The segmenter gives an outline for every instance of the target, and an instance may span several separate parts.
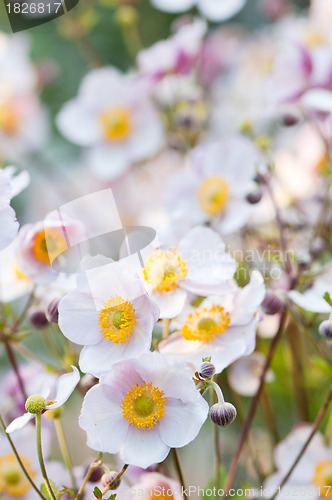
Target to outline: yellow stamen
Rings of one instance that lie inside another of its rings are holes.
[[[317,464],[314,475],[313,480],[317,487],[321,489],[321,495],[328,498],[332,498],[332,459],[328,459]]]
[[[120,142],[128,138],[132,130],[132,118],[129,110],[125,108],[119,107],[114,107],[116,108],[111,108],[100,114],[100,118],[103,129],[105,139],[112,142]]]
[[[41,231],[37,232],[34,238],[33,247],[33,253],[36,259],[48,265],[52,264],[52,262],[68,248],[66,240],[60,231],[56,229],[49,228]]]
[[[221,213],[224,209],[228,200],[229,196],[229,189],[228,185],[224,180],[219,177],[215,176],[211,176],[204,181],[200,186],[197,193],[198,199],[200,206],[204,212],[210,215],[216,215]]]
[[[167,397],[164,396],[164,392],[157,387],[153,387],[152,383],[144,383],[139,385],[136,382],[134,386],[131,386],[122,402],[121,406],[124,418],[132,425],[138,428],[145,429],[147,428],[152,429],[156,423],[160,421],[164,416]]]
[[[19,124],[19,119],[18,112],[14,104],[8,103],[10,104],[0,106],[0,128],[5,134],[9,135],[13,135],[17,132]]]
[[[116,295],[104,303],[104,307],[99,312],[98,324],[104,338],[110,340],[115,343],[127,343],[132,333],[137,320],[136,321],[135,311],[131,303]]]
[[[18,280],[23,281],[30,281],[30,278],[24,273],[22,271],[18,265],[16,261],[15,261],[13,265],[13,270],[15,275]]]
[[[208,342],[214,339],[226,331],[230,321],[229,313],[225,311],[220,305],[215,305],[210,308],[203,307],[199,307],[188,316],[187,320],[180,333],[186,340]]]
[[[145,280],[151,285],[153,289],[161,293],[168,292],[177,288],[179,284],[179,282],[185,278],[187,274],[187,268],[186,263],[175,250],[164,252],[160,251],[156,252],[149,257],[145,263],[145,267],[143,271]]]
[[[0,457],[0,492],[11,497],[20,497],[25,495],[30,490],[31,486],[20,467],[19,463],[18,463],[14,454],[10,454]],[[33,480],[35,476],[35,473],[30,462],[26,458],[21,456],[21,459],[28,473]]]

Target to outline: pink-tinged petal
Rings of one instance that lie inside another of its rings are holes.
[[[328,302],[314,290],[308,290],[302,294],[299,292],[294,290],[289,292],[288,295],[294,303],[295,302],[298,306],[304,309],[311,312],[324,313],[331,313],[332,309]]]
[[[169,452],[170,447],[165,444],[161,439],[159,433],[159,427],[157,423],[152,429],[139,429],[134,426],[130,425],[122,448],[120,454],[121,459],[126,463],[144,468],[146,468],[155,463],[160,463],[165,459]]]
[[[83,401],[81,413],[79,419],[79,424],[81,428],[87,432],[87,445],[91,448],[100,451],[111,453],[118,453],[127,435],[129,424],[124,418],[119,404],[113,402],[111,398],[112,392],[110,388],[106,385],[97,385],[88,391]]]
[[[26,413],[21,416],[15,419],[7,426],[6,431],[7,433],[11,433],[24,427],[28,422],[34,418],[34,414],[28,413]]]
[[[96,344],[102,339],[102,335],[98,325],[98,312],[92,298],[89,294],[79,292],[75,290],[65,296],[60,302],[58,307],[59,313],[59,327],[63,334],[71,341],[78,344],[85,345]]]
[[[172,398],[168,399],[165,405],[165,413],[163,418],[160,423],[160,435],[163,441],[170,447],[181,447],[186,445],[190,442],[195,439],[199,432],[208,415],[209,406],[196,389],[197,395],[196,400],[186,403]]]
[[[144,383],[143,378],[139,375],[133,362],[120,362],[115,364],[112,370],[107,373],[101,377],[100,382],[106,385],[111,389],[109,393],[112,401],[120,405],[122,402],[125,396],[132,386],[134,386],[136,382],[139,385]]]
[[[325,89],[311,89],[303,95],[301,99],[300,98],[300,103],[306,107],[311,108],[315,110],[324,112],[328,113],[332,113],[332,92]]]
[[[80,374],[78,369],[74,366],[72,366],[73,371],[71,373],[67,373],[59,377],[56,384],[56,393],[54,399],[54,403],[50,404],[45,407],[47,409],[52,409],[57,408],[63,405],[68,399],[72,393],[79,382],[80,378]]]

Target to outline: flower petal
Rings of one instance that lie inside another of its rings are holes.
[[[56,384],[56,393],[53,404],[50,404],[45,407],[47,409],[52,409],[57,408],[63,405],[68,399],[74,390],[78,383],[80,379],[80,374],[78,369],[74,366],[72,366],[73,371],[71,373],[67,373],[59,377]]]
[[[34,414],[30,413],[26,413],[21,416],[15,419],[7,426],[6,431],[7,433],[11,433],[15,431],[24,427],[28,422],[34,418]]]
[[[120,456],[124,462],[144,468],[146,468],[155,463],[160,463],[165,459],[169,452],[170,447],[165,444],[160,437],[158,425],[156,425],[151,429],[138,429],[133,426],[129,426],[127,434],[122,448],[120,452]]]

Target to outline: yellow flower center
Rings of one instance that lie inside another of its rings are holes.
[[[4,133],[8,135],[12,135],[16,133],[19,125],[19,119],[18,112],[14,104],[10,103],[4,105],[0,105],[0,128]]]
[[[224,209],[229,197],[229,189],[228,185],[224,180],[217,176],[211,176],[204,181],[200,186],[197,193],[198,201],[200,206],[204,212],[210,215],[216,215],[222,212]]]
[[[203,307],[199,307],[188,316],[187,320],[180,333],[186,340],[208,342],[214,339],[226,331],[230,322],[229,313],[224,310],[220,305],[215,305],[210,308]]]
[[[23,272],[18,265],[16,261],[15,261],[13,266],[13,270],[16,277],[19,281],[30,281],[30,278],[24,273]]]
[[[313,480],[317,487],[320,487],[321,491],[321,496],[326,496],[324,497],[332,498],[332,459],[328,459],[317,464]]]
[[[13,453],[0,457],[0,492],[14,497],[20,497],[25,495],[30,490],[31,486],[24,474]],[[28,460],[21,456],[22,461],[31,478],[34,479],[35,473],[30,462]]]
[[[100,118],[103,129],[105,139],[111,142],[120,142],[126,139],[130,134],[132,130],[132,118],[129,110],[125,108],[119,107],[114,107],[116,108],[111,108],[100,114]]]
[[[165,412],[165,404],[168,398],[164,397],[164,392],[157,387],[153,387],[152,383],[148,383],[143,382],[143,384],[131,386],[122,402],[121,406],[124,418],[132,425],[138,428],[145,429],[147,428],[152,429],[156,423],[160,421],[163,417]]]
[[[59,230],[50,228],[45,230],[40,231],[35,235],[33,245],[33,253],[36,259],[48,265],[49,265],[60,255],[65,251],[68,247],[66,240]]]
[[[145,263],[145,267],[143,271],[145,280],[151,285],[153,289],[161,293],[168,292],[177,288],[180,281],[186,277],[187,273],[187,269],[186,262],[174,251],[169,251],[165,252],[159,251],[150,256]]]
[[[98,324],[104,338],[110,340],[115,343],[127,343],[132,333],[137,320],[136,321],[135,311],[131,303],[116,295],[104,303],[104,307],[99,312]]]
[[[152,494],[149,498],[149,500],[156,500],[165,498],[169,500],[174,500],[174,496],[171,494],[167,494],[167,488],[165,492],[164,493],[160,487],[155,494]],[[171,490],[170,486],[168,489]]]

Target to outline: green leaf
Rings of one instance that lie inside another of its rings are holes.
[[[102,499],[102,493],[100,489],[96,486],[95,487],[93,491],[94,494],[97,499]]]
[[[45,483],[42,483],[41,487],[41,491],[43,494],[47,499],[48,500],[52,500],[52,498],[48,492],[47,488]],[[58,490],[57,489],[54,482],[50,481],[50,484],[53,491],[56,494]]]
[[[117,495],[116,494],[112,494],[107,500],[115,500],[115,499]]]

